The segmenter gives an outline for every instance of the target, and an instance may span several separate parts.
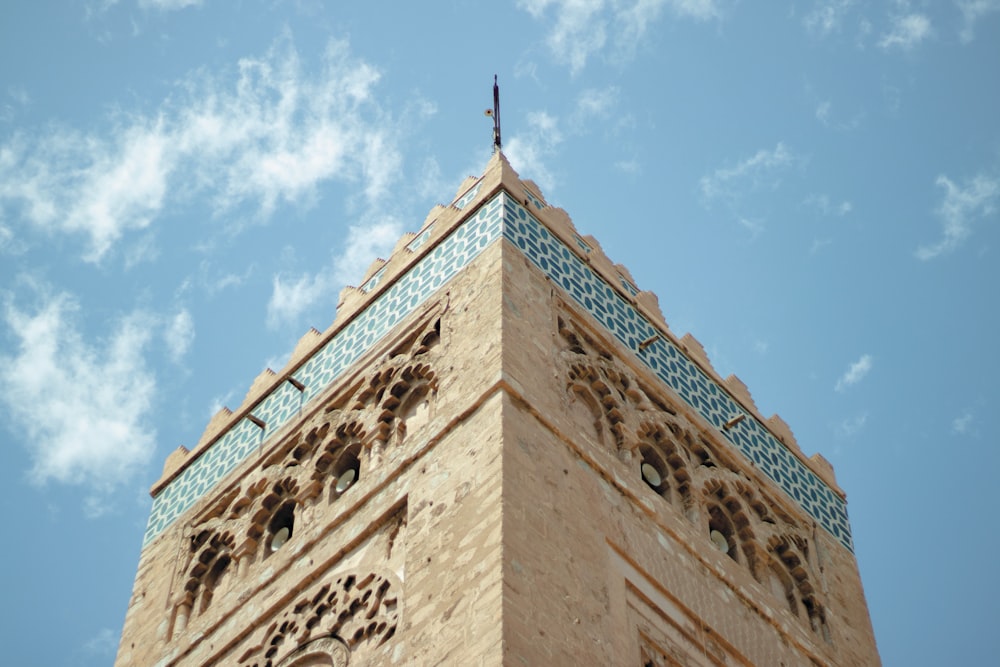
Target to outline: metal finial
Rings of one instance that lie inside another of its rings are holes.
[[[493,96],[493,106],[492,115],[494,123],[493,136],[493,151],[496,152],[500,151],[502,147],[501,136],[499,97],[499,88],[496,73],[494,77]]]

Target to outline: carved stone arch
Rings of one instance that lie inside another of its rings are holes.
[[[614,444],[616,453],[627,449],[626,438],[625,414],[622,402],[616,391],[613,391],[614,380],[610,380],[603,366],[581,363],[571,365],[568,376],[567,389],[570,394],[571,401],[575,399],[585,406],[593,418],[593,425],[600,443],[607,445]]]
[[[794,581],[781,561],[773,557],[768,559],[768,582],[772,594],[779,599],[785,600],[791,613],[796,617],[800,617],[800,609],[799,598]]]
[[[647,421],[641,423],[636,433],[637,440],[634,447],[639,461],[639,472],[645,482],[659,494],[678,509],[688,515],[693,505],[691,490],[692,479],[688,467],[687,451],[678,445],[673,438],[669,427],[660,423]],[[651,466],[651,470],[643,466]]]
[[[330,501],[336,500],[363,476],[362,461],[368,441],[367,430],[362,422],[355,420],[341,424],[335,429],[334,434],[322,447],[320,453],[316,458],[311,478],[314,486]]]
[[[606,347],[597,342],[595,338],[587,334],[581,326],[570,317],[557,316],[557,329],[564,342],[568,354],[610,360],[613,356]]]
[[[252,509],[246,533],[246,544],[245,551],[257,561],[263,561],[295,534],[296,512],[301,504],[298,474],[289,474],[284,470],[275,470],[274,478],[266,475],[251,487],[257,493],[252,503]]]
[[[757,491],[755,485],[741,473],[737,473],[739,475],[733,482],[734,491],[743,499],[747,507],[752,511],[752,515],[757,522],[773,525],[778,524],[768,505]]]
[[[794,534],[775,535],[768,541],[768,551],[787,574],[793,585],[789,603],[793,613],[799,616],[797,605],[801,605],[811,629],[828,641],[830,640],[829,630],[826,623],[825,610],[818,598],[812,579],[808,559],[808,541],[799,535]]]
[[[710,537],[714,537],[713,531],[720,533],[726,540],[729,548],[725,551],[734,561],[743,563],[758,581],[763,580],[764,553],[757,542],[749,514],[742,500],[725,481],[720,480],[720,475],[709,478],[704,485],[703,493]]]
[[[232,575],[234,568],[233,564],[236,542],[231,532],[218,530],[218,528],[202,525],[193,533],[188,536],[188,555],[183,572],[184,586],[174,607],[169,636],[185,631],[190,617],[200,615],[208,609],[216,592],[223,586],[224,580]]]
[[[348,654],[353,654],[367,646],[378,647],[395,635],[399,622],[401,585],[393,574],[350,570],[326,578],[309,589],[277,616],[272,623],[258,631],[252,644],[237,661],[248,667],[299,667],[298,658],[308,655],[315,640],[333,638],[342,643]]]
[[[280,661],[277,667],[345,667],[349,664],[350,653],[345,643],[337,637],[325,637],[313,640],[300,647]]]
[[[391,439],[401,443],[408,430],[413,431],[428,420],[429,416],[430,401],[436,393],[438,385],[436,374],[431,366],[425,363],[418,363],[405,366],[397,373],[381,403],[375,439],[376,443],[387,444]]]

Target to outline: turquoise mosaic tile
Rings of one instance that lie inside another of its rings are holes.
[[[365,293],[369,293],[378,286],[381,282],[386,270],[384,267],[379,270],[361,286],[361,290]]]
[[[633,297],[637,295],[639,291],[630,281],[623,276],[619,274],[619,281],[624,290],[629,293]]]
[[[301,391],[290,382],[282,383],[266,396],[251,410],[251,414],[265,424],[266,431],[248,419],[240,420],[155,496],[143,543],[148,543],[279,429],[298,413],[307,401],[321,392],[378,341],[491,244],[501,238],[503,194],[486,202],[457,229],[393,284],[295,372],[292,377],[305,388]]]
[[[482,183],[482,178],[476,184],[457,200],[455,201],[454,206],[459,209],[465,208],[478,194]]]
[[[720,430],[733,446],[751,461],[846,547],[853,550],[845,502],[756,420],[749,416],[731,429],[722,429],[728,420],[746,411],[678,348],[662,337],[645,346],[640,344],[657,335],[658,330],[616,291],[594,272],[513,198],[506,198],[504,237],[515,245],[541,270],[602,324],[624,345],[630,349],[666,384],[711,424]],[[574,240],[585,253],[590,247],[578,236]]]
[[[503,235],[657,375],[715,427],[721,429],[729,419],[745,411],[676,346],[662,338],[641,346],[659,333],[657,328],[512,197],[501,193],[484,203],[462,224],[368,306],[292,375],[302,390],[289,381],[277,387],[254,407],[251,414],[266,425],[264,430],[248,418],[240,420],[155,496],[143,544],[148,543],[302,409],[306,402],[323,391],[370,348],[497,239]],[[758,422],[751,417],[722,432],[731,444],[785,491],[847,548],[853,549],[845,502]],[[478,192],[481,181],[456,202],[456,208],[468,205]],[[574,240],[584,252],[591,252],[590,246],[577,236]],[[623,288],[632,295],[632,284],[623,280]]]
[[[545,208],[545,204],[529,190],[527,188],[523,188],[524,193],[528,203],[540,210]]]
[[[421,232],[408,243],[406,247],[409,251],[414,252],[423,246],[432,233],[433,228],[435,223],[432,222],[428,227]]]

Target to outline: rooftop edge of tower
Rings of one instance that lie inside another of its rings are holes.
[[[846,495],[837,483],[831,464],[818,453],[808,457],[801,451],[790,428],[777,414],[764,419],[744,383],[735,374],[723,379],[713,367],[702,345],[690,333],[678,338],[669,328],[655,294],[639,289],[627,268],[611,262],[594,236],[580,234],[565,210],[549,205],[536,183],[519,176],[501,150],[490,157],[482,176],[465,178],[450,204],[433,206],[418,231],[403,233],[387,259],[377,258],[368,268],[358,286],[348,285],[340,292],[333,322],[325,331],[310,329],[297,343],[288,361],[280,372],[265,368],[253,382],[241,405],[234,410],[224,407],[211,418],[197,444],[193,448],[179,447],[167,457],[161,477],[152,486],[150,495],[157,495],[188,466],[242,419],[253,419],[253,409],[266,397],[286,382],[295,382],[292,374],[338,333],[455,230],[483,204],[502,191],[525,205],[539,221],[634,307],[656,325],[662,335],[680,349],[754,418],[777,438],[797,458],[843,499]]]

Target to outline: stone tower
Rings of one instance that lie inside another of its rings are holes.
[[[521,180],[498,151],[481,178],[468,178],[450,205],[434,207],[418,234],[405,234],[387,261],[375,261],[360,287],[343,290],[331,328],[305,334],[284,370],[259,375],[239,409],[217,413],[195,447],[173,452],[152,491],[154,500],[116,665],[298,667],[325,665],[759,665],[763,666],[876,665],[879,659],[854,556],[843,496],[825,459],[804,456],[781,418],[764,418],[737,377],[719,378],[695,339],[670,332],[651,293],[639,290],[625,268],[609,262],[595,239],[578,235],[565,212],[548,205],[534,183]]]

